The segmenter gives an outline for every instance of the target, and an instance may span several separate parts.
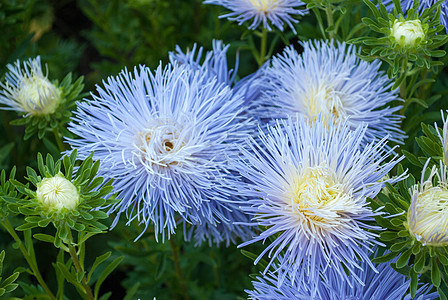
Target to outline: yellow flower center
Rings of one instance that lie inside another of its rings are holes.
[[[343,184],[339,182],[334,171],[327,167],[323,166],[318,166],[314,167],[307,167],[301,170],[299,175],[294,182],[292,186],[292,208],[302,217],[301,219],[309,223],[320,226],[335,225],[339,224],[343,218],[342,216],[345,212],[352,211],[353,203],[353,198],[351,192],[347,192]]]
[[[260,11],[265,12],[270,9],[274,9],[277,5],[278,0],[249,0],[249,1],[256,9]]]

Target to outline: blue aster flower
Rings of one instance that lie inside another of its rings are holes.
[[[102,163],[101,176],[114,179],[114,190],[122,200],[110,208],[110,213],[118,212],[115,225],[121,213],[125,213],[129,221],[136,219],[146,226],[154,222],[156,236],[162,233],[162,238],[175,232],[177,221],[183,220],[188,223],[217,225],[233,222],[231,211],[238,207],[237,203],[240,199],[229,183],[235,180],[227,165],[230,158],[236,156],[237,148],[231,145],[247,134],[245,124],[238,116],[243,102],[241,97],[235,96],[230,88],[216,79],[187,65],[169,65],[164,68],[160,65],[154,73],[146,67],[135,68],[133,73],[124,70],[115,78],[109,77],[102,87],[97,87],[97,95],[92,94],[92,99],[79,104],[75,117],[68,129],[80,138],[68,140],[72,147],[77,149],[81,159],[94,151],[94,159],[100,159]]]
[[[233,21],[237,21],[239,26],[240,25],[247,21],[252,21],[248,28],[253,30],[257,29],[261,23],[267,30],[272,31],[270,23],[282,31],[285,23],[291,28],[294,33],[296,32],[293,23],[299,22],[292,16],[302,16],[308,13],[308,10],[304,8],[305,3],[299,0],[207,0],[203,3],[208,4],[220,5],[232,11],[219,17],[226,18]]]
[[[355,274],[366,284],[362,284],[352,278],[347,281],[341,281],[338,275],[327,276],[319,283],[317,293],[313,296],[307,285],[301,285],[293,280],[287,275],[280,288],[277,284],[279,280],[278,274],[270,272],[262,277],[257,277],[257,281],[253,282],[255,290],[251,291],[246,291],[249,295],[249,299],[264,300],[278,299],[281,300],[290,300],[301,299],[305,300],[314,299],[330,300],[351,299],[390,300],[410,300],[411,298],[408,292],[410,284],[410,279],[403,275],[396,272],[388,263],[376,265],[376,272],[372,269],[364,262],[361,269],[356,269]],[[427,284],[420,286],[414,299],[423,300],[437,299],[438,295],[437,291],[430,293],[432,286]]]
[[[363,142],[368,128],[362,125],[352,131],[347,122],[333,125],[329,127],[320,119],[311,124],[305,119],[298,116],[294,119],[278,120],[277,126],[268,126],[268,133],[260,132],[259,143],[250,137],[248,147],[242,149],[242,156],[236,167],[248,183],[239,187],[240,192],[250,200],[241,206],[244,211],[255,216],[248,225],[266,228],[263,232],[249,241],[242,243],[240,247],[260,241],[272,240],[255,261],[255,265],[266,253],[270,261],[265,271],[277,260],[279,271],[295,280],[310,285],[313,290],[320,273],[325,274],[329,269],[343,280],[347,279],[346,269],[352,275],[356,269],[362,268],[359,262],[366,262],[368,266],[373,267],[363,247],[378,243],[375,239],[377,235],[368,230],[381,228],[369,224],[379,212],[372,211],[368,205],[367,197],[373,198],[377,195],[386,182],[397,182],[399,178],[381,180],[395,165],[399,160],[396,155],[392,157],[393,149],[386,150],[387,138],[364,145]]]
[[[441,8],[440,23],[444,25],[444,26],[448,33],[448,26],[447,28],[448,22],[447,20],[448,16],[448,1],[443,1],[441,4]],[[424,10],[425,9],[429,8],[437,2],[436,0],[420,0],[418,8],[420,12]],[[403,13],[406,13],[409,9],[413,8],[414,0],[401,0],[400,2]],[[387,8],[390,11],[392,11],[394,6],[393,5],[393,1],[391,0],[384,0],[383,3]]]
[[[213,40],[213,47],[212,51],[209,51],[203,56],[203,47],[198,48],[197,44],[194,44],[192,49],[188,50],[184,53],[177,44],[175,52],[169,52],[169,58],[171,63],[188,64],[193,68],[201,71],[205,73],[210,77],[217,77],[218,82],[228,84],[226,85],[232,86],[235,82],[235,78],[237,74],[239,60],[237,55],[234,68],[229,70],[227,58],[227,53],[229,49],[230,45],[223,44],[223,42],[219,40]]]
[[[327,124],[330,118],[336,122],[345,122],[348,118],[348,123],[353,130],[365,122],[368,126],[365,135],[366,142],[389,135],[389,139],[401,143],[405,136],[399,127],[401,117],[393,113],[399,110],[400,106],[391,107],[391,102],[398,99],[397,90],[391,90],[393,83],[380,69],[380,61],[369,63],[360,59],[355,55],[359,52],[353,45],[348,46],[344,43],[330,44],[325,41],[303,42],[304,51],[300,55],[292,46],[285,49],[282,55],[272,58],[272,65],[265,70],[265,81],[266,89],[261,97],[253,101],[251,110],[256,117],[267,120],[294,116],[298,113],[311,121],[315,121],[319,114]]]

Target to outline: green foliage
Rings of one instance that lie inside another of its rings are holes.
[[[407,178],[393,185],[387,184],[385,189],[378,195],[376,201],[371,201],[371,206],[374,211],[383,207],[384,214],[375,217],[376,223],[387,230],[379,233],[380,240],[386,245],[385,249],[391,250],[383,255],[371,260],[376,263],[384,263],[398,257],[393,266],[397,271],[411,278],[410,288],[411,296],[415,298],[419,279],[429,277],[430,282],[437,288],[441,298],[448,285],[441,287],[442,281],[442,274],[448,270],[448,245],[429,245],[417,239],[410,233],[408,217],[410,213],[410,205],[413,200],[412,192],[416,187],[416,180],[412,174],[408,174]],[[423,136],[416,138],[416,142],[425,156],[419,157],[407,151],[403,151],[410,163],[416,166],[421,170],[430,170],[432,166],[438,165],[443,157],[443,148],[439,137],[442,133],[441,129],[422,123]],[[397,169],[397,174],[405,174],[404,168],[400,164]],[[423,184],[424,173],[419,186]]]
[[[440,5],[442,1],[439,1],[431,7],[426,9],[419,15],[418,8],[418,1],[414,1],[414,6],[408,11],[405,18],[402,13],[399,0],[394,0],[394,7],[393,14],[388,13],[386,7],[380,2],[377,6],[369,0],[364,0],[364,2],[370,9],[374,16],[374,19],[367,17],[362,18],[363,23],[370,28],[373,32],[377,32],[381,36],[365,36],[351,40],[352,43],[360,44],[364,44],[362,58],[371,61],[377,58],[387,62],[390,66],[388,71],[389,77],[397,77],[395,87],[398,87],[407,76],[423,68],[429,69],[434,67],[443,65],[443,62],[431,60],[431,56],[436,58],[445,56],[445,51],[438,49],[448,41],[448,36],[441,33],[444,29],[444,26],[440,24]],[[423,38],[418,37],[414,43],[405,43],[403,35],[400,41],[397,41],[393,34],[394,25],[398,22],[408,22],[418,20],[421,24],[424,35]]]
[[[38,155],[38,167],[40,175],[31,168],[27,169],[27,179],[36,188],[43,178],[51,178],[61,173],[61,167],[64,167],[64,177],[73,183],[77,190],[80,196],[80,202],[75,210],[62,209],[61,211],[50,210],[44,206],[42,202],[37,199],[35,190],[23,184],[16,180],[12,181],[21,195],[21,197],[2,197],[9,203],[9,207],[11,211],[25,215],[24,223],[17,228],[17,230],[24,230],[39,227],[46,227],[51,221],[57,230],[57,234],[53,237],[45,235],[38,235],[34,237],[40,240],[47,242],[51,242],[57,247],[61,247],[63,243],[68,243],[71,235],[70,231],[73,230],[80,232],[80,241],[83,242],[93,235],[103,232],[108,228],[100,221],[108,217],[105,212],[98,210],[93,210],[99,207],[110,205],[116,201],[113,197],[105,198],[112,190],[111,182],[103,183],[103,177],[96,177],[100,165],[99,161],[93,162],[92,158],[93,154],[83,161],[75,173],[74,170],[76,159],[76,150],[69,156],[64,156],[62,159],[55,162],[51,155],[47,155],[45,165],[41,154]]]
[[[18,284],[14,282],[16,281],[20,274],[19,272],[16,272],[11,275],[5,279],[2,278],[4,277],[0,277],[0,297],[4,296],[7,293],[9,293],[15,290],[18,286]],[[3,249],[0,253],[0,276],[2,273],[3,268],[3,264],[5,257],[5,252]]]

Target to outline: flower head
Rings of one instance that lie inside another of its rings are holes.
[[[24,62],[22,67],[20,61],[16,61],[15,65],[10,64],[6,67],[10,70],[6,75],[6,82],[0,84],[3,90],[0,93],[0,103],[7,106],[2,108],[7,110],[11,109],[33,115],[48,115],[54,113],[61,101],[61,90],[51,82],[43,73],[39,56],[34,59],[30,59],[28,62]]]
[[[447,1],[443,1],[440,5],[441,9],[440,19],[440,23],[444,26],[448,33],[448,25],[447,21],[448,13],[448,3]],[[423,11],[425,9],[429,8],[437,2],[438,1],[430,0],[420,0],[419,3],[418,9],[419,11]],[[412,8],[414,4],[414,0],[401,0],[400,3],[403,11],[405,14],[408,10]],[[391,0],[384,0],[383,3],[387,8],[391,12],[393,8],[393,1]]]
[[[440,170],[435,166],[432,167],[428,178],[424,180],[425,172],[429,159],[422,172],[421,183],[413,186],[411,192],[412,200],[407,215],[407,222],[405,225],[412,237],[424,245],[435,246],[448,246],[448,194],[447,167],[440,162]],[[437,185],[434,184],[435,177],[437,177]]]
[[[154,222],[155,232],[164,238],[167,231],[168,237],[174,232],[178,220],[183,220],[190,224],[208,224],[212,226],[222,223],[231,223],[231,218],[221,218],[219,211],[223,209],[232,210],[226,203],[237,203],[240,198],[229,182],[234,176],[228,168],[228,161],[238,153],[232,144],[247,134],[244,123],[238,116],[243,102],[241,97],[235,96],[230,87],[225,84],[218,82],[217,78],[194,68],[188,64],[183,65],[173,64],[164,68],[160,66],[154,73],[147,68],[141,67],[132,73],[125,70],[115,78],[109,77],[103,88],[98,87],[98,95],[92,95],[93,99],[79,104],[74,120],[69,129],[80,138],[69,141],[72,147],[78,149],[80,156],[86,156],[95,150],[94,159],[100,159],[104,167],[100,172],[106,178],[115,178],[115,191],[122,200],[111,208],[109,212],[118,211],[118,216],[125,211],[129,220],[137,219],[146,226]]]
[[[347,277],[344,267],[352,274],[355,269],[360,268],[359,261],[370,262],[367,254],[361,249],[364,244],[375,243],[376,235],[365,229],[379,228],[366,224],[379,212],[373,212],[368,206],[367,197],[375,197],[385,182],[379,182],[397,162],[396,156],[389,159],[392,150],[386,151],[386,139],[362,146],[367,127],[361,126],[352,131],[346,122],[328,127],[319,120],[311,125],[305,118],[297,117],[294,121],[290,119],[278,121],[277,126],[268,128],[268,134],[260,132],[260,143],[250,140],[250,149],[244,149],[238,168],[241,174],[249,183],[245,186],[241,186],[240,190],[251,199],[241,209],[255,216],[249,225],[267,228],[260,235],[239,246],[243,246],[259,241],[266,241],[270,236],[273,240],[260,255],[255,262],[256,264],[267,252],[271,264],[283,254],[277,268],[295,280],[314,286],[320,275],[330,269],[343,279]],[[385,181],[392,182],[397,179]]]
[[[41,182],[37,184],[36,198],[46,209],[51,210],[61,211],[62,209],[73,210],[78,206],[80,199],[79,194],[76,188],[71,181],[67,180],[62,174],[63,173],[59,173],[54,176],[49,178],[44,178]]]
[[[312,123],[320,116],[324,122],[329,125],[329,121],[339,123],[347,121],[351,128],[355,129],[364,123],[368,125],[364,138],[368,142],[389,135],[389,139],[400,143],[404,137],[403,133],[399,128],[401,117],[394,114],[400,107],[393,107],[387,106],[390,102],[398,99],[397,90],[389,90],[393,84],[380,70],[380,61],[369,63],[361,60],[356,56],[358,52],[356,48],[342,43],[335,45],[317,41],[303,43],[304,51],[300,56],[293,47],[287,47],[283,54],[272,59],[272,66],[265,69],[266,90],[261,97],[252,102],[254,116],[267,120],[294,116],[298,113]]]
[[[297,15],[303,16],[309,11],[300,7],[305,6],[305,3],[299,0],[207,0],[203,3],[208,4],[221,5],[233,12],[220,16],[223,18],[227,17],[230,20],[235,20],[240,25],[247,21],[253,20],[249,27],[249,29],[255,30],[262,23],[264,28],[270,31],[272,30],[270,23],[282,31],[285,23],[295,32],[293,24],[299,22],[292,16]]]
[[[409,45],[414,46],[417,41],[421,42],[425,39],[425,35],[420,19],[414,20],[408,20],[402,21],[395,20],[390,34],[394,37],[397,43],[403,46]]]
[[[410,300],[411,298],[408,292],[410,283],[410,279],[403,275],[396,272],[388,263],[375,265],[376,271],[372,270],[364,261],[359,269],[354,270],[354,275],[367,284],[361,284],[352,277],[347,281],[341,281],[339,276],[335,274],[324,277],[318,286],[317,294],[314,297],[308,285],[301,285],[294,281],[287,275],[282,285],[278,287],[279,275],[272,272],[270,272],[262,277],[257,277],[257,281],[253,282],[255,290],[251,291],[246,291],[249,295],[249,299],[264,300],[277,299],[281,300],[308,299],[323,299],[328,300],[351,299],[393,300]],[[424,284],[418,290],[415,299],[423,300],[436,299],[438,296],[437,292],[430,293],[432,285]]]

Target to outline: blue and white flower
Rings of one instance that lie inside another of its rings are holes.
[[[239,116],[243,100],[234,94],[230,88],[216,79],[187,65],[169,65],[164,68],[160,66],[154,73],[144,67],[136,68],[133,73],[123,70],[117,78],[109,77],[103,87],[97,87],[98,95],[92,95],[92,99],[79,104],[75,117],[69,129],[80,138],[69,140],[72,147],[78,149],[79,156],[83,158],[95,151],[94,159],[101,159],[102,168],[98,173],[107,179],[114,179],[114,187],[121,201],[111,207],[110,212],[126,213],[129,220],[137,219],[146,226],[153,222],[156,234],[168,235],[173,234],[179,220],[198,225],[206,223],[212,226],[233,222],[231,211],[237,208],[240,198],[229,183],[236,180],[228,165],[229,160],[236,156],[238,149],[231,144],[247,135],[245,123]]]
[[[251,225],[266,229],[261,234],[240,245],[245,246],[254,242],[272,240],[255,261],[256,264],[266,254],[270,261],[268,266],[277,261],[277,271],[289,276],[293,280],[307,284],[314,290],[320,274],[331,270],[343,280],[347,279],[346,269],[352,275],[362,262],[373,268],[367,253],[362,249],[378,242],[374,239],[378,236],[369,230],[381,228],[369,224],[379,212],[372,211],[369,207],[367,197],[373,198],[378,194],[386,182],[393,183],[401,178],[381,180],[400,159],[392,155],[393,149],[388,150],[386,137],[374,143],[363,144],[368,127],[362,125],[352,131],[347,122],[328,126],[319,119],[311,124],[304,118],[297,116],[294,120],[290,118],[278,121],[276,126],[268,127],[267,133],[260,132],[259,143],[251,137],[248,147],[242,149],[242,156],[236,167],[248,183],[240,186],[241,192],[249,198],[248,204],[242,206],[243,210],[253,216]]]
[[[253,282],[255,290],[251,291],[246,291],[249,295],[249,299],[258,300],[269,300],[273,299],[284,300],[291,300],[300,299],[304,300],[315,299],[335,300],[346,299],[394,300],[408,300],[412,299],[408,291],[410,283],[410,278],[398,273],[391,267],[389,263],[375,265],[376,271],[372,270],[365,262],[361,264],[361,268],[354,271],[357,277],[367,284],[363,284],[351,278],[347,281],[342,281],[339,276],[334,274],[326,277],[319,283],[317,292],[314,296],[308,285],[301,285],[291,280],[290,276],[287,276],[282,285],[278,287],[279,275],[272,272],[270,272],[262,277],[257,277],[257,281]],[[422,300],[438,299],[438,293],[434,292],[430,293],[432,286],[427,284],[421,286],[417,291],[415,299]]]
[[[404,135],[400,128],[401,116],[394,113],[399,110],[401,106],[393,106],[393,101],[400,99],[396,90],[391,90],[393,83],[380,69],[380,61],[369,63],[362,60],[357,57],[358,50],[352,45],[348,46],[344,43],[330,44],[326,41],[303,42],[304,51],[300,55],[292,46],[287,48],[282,54],[272,59],[272,66],[265,69],[266,92],[252,103],[252,113],[263,120],[282,118],[294,116],[298,113],[313,123],[321,115],[322,120],[328,123],[329,118],[336,122],[345,122],[348,118],[348,123],[351,129],[355,129],[363,123],[368,125],[365,135],[365,141],[368,142],[389,135],[389,139],[396,142],[403,142]]]
[[[305,3],[299,0],[207,0],[203,3],[208,4],[220,5],[232,11],[219,17],[235,21],[240,25],[247,21],[251,22],[249,29],[255,30],[262,24],[263,27],[272,32],[271,24],[282,31],[285,23],[291,28],[295,34],[295,29],[293,24],[299,22],[292,16],[302,16],[308,13],[308,10],[304,8]]]

